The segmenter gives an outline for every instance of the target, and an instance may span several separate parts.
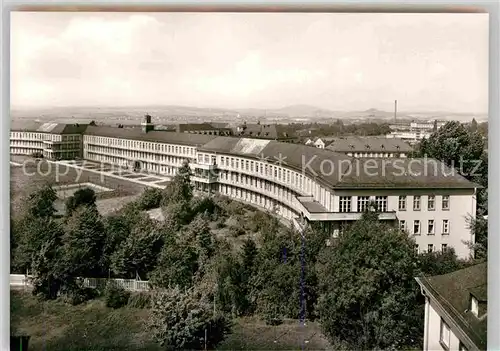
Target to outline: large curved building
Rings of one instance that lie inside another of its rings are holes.
[[[470,253],[469,247],[464,243],[473,241],[466,219],[468,215],[476,216],[476,190],[479,186],[470,182],[442,163],[431,159],[358,159],[342,154],[303,145],[255,139],[155,131],[147,115],[141,129],[130,129],[87,125],[81,133],[81,154],[84,159],[128,167],[137,171],[146,171],[172,177],[185,160],[189,161],[194,174],[192,178],[195,188],[200,191],[215,192],[260,208],[274,211],[300,228],[307,222],[318,222],[335,236],[350,223],[358,219],[371,203],[377,204],[381,220],[397,221],[401,227],[414,237],[419,251],[438,251],[452,246],[459,257],[468,257]],[[29,154],[33,147],[28,143],[38,131],[24,130],[11,130],[11,153]],[[45,153],[48,158],[53,154]]]

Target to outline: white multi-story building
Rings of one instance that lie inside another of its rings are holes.
[[[462,351],[487,350],[487,263],[482,263],[477,265],[444,275],[431,277],[420,277],[416,279],[425,298],[424,337],[423,351],[446,350],[455,350]]]
[[[398,124],[390,125],[391,133],[387,137],[389,138],[400,139],[408,142],[412,144],[416,143],[420,141],[425,138],[426,139],[430,137],[433,132],[439,129],[447,123],[443,121],[428,121],[426,122],[412,122],[408,125],[409,124]]]
[[[10,135],[10,154],[31,155],[42,157],[49,159],[74,159],[82,156],[82,138],[83,133],[89,124],[69,123],[33,123],[12,123]]]
[[[360,218],[370,201],[377,204],[381,219],[397,223],[414,238],[419,251],[435,251],[447,247],[453,247],[459,257],[469,257],[469,248],[463,241],[473,241],[466,219],[467,215],[475,216],[476,206],[475,194],[477,186],[435,160],[397,159],[357,159],[344,154],[302,145],[265,140],[156,131],[148,118],[144,121],[142,130],[95,126],[88,126],[83,135],[82,152],[85,159],[124,166],[137,171],[142,170],[173,177],[186,159],[194,172],[192,179],[196,190],[218,193],[263,209],[276,211],[278,215],[300,227],[305,223],[316,222],[335,236],[350,223]]]

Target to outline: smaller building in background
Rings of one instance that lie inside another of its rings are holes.
[[[409,123],[398,123],[390,125],[391,133],[387,137],[389,138],[400,139],[408,142],[414,144],[420,141],[425,138],[426,139],[430,137],[432,133],[438,130],[447,123],[444,121],[433,120],[435,121],[414,121]]]
[[[283,124],[274,124],[262,123],[248,124],[245,122],[237,126],[234,130],[234,135],[240,137],[258,139],[262,139],[279,141],[284,142],[294,143],[298,142],[298,138],[294,130],[288,126]]]
[[[398,139],[393,139],[381,137],[344,136],[346,137],[329,137],[316,139],[311,145],[321,149],[325,149],[344,154],[348,156],[360,158],[364,157],[369,158],[405,158],[413,149],[409,144],[402,140]]]
[[[447,274],[438,276],[416,278],[425,299],[424,341],[423,351],[444,350],[487,350],[487,262],[479,264]]]
[[[202,134],[207,135],[226,136],[230,136],[233,134],[233,130],[226,125],[228,124],[214,123],[201,123],[197,124],[193,123],[186,124],[178,124],[175,131],[179,133]]]

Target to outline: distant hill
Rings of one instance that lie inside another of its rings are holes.
[[[52,121],[74,119],[92,119],[97,122],[108,121],[115,123],[137,123],[145,113],[149,113],[153,118],[154,123],[180,123],[209,121],[216,122],[232,122],[239,115],[239,120],[244,119],[250,123],[267,120],[284,123],[297,120],[306,121],[330,121],[336,119],[355,121],[361,120],[386,121],[391,124],[394,117],[394,113],[373,108],[362,111],[334,111],[310,105],[298,104],[275,109],[247,108],[236,109],[210,108],[170,105],[164,106],[158,105],[127,107],[63,107],[28,109],[11,109],[11,119],[25,119],[45,121]],[[431,112],[398,112],[397,116],[398,120],[428,120],[433,119],[471,121],[473,117],[479,122],[488,120],[486,115],[465,113]]]

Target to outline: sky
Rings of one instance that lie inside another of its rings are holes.
[[[407,111],[440,111],[486,113],[488,106],[488,14],[388,14],[214,13],[137,13],[17,12],[11,14],[11,106],[21,108],[63,106],[125,106],[176,105],[219,108],[279,108],[290,105],[305,104],[333,110],[393,109],[394,100],[398,100],[399,109]]]

